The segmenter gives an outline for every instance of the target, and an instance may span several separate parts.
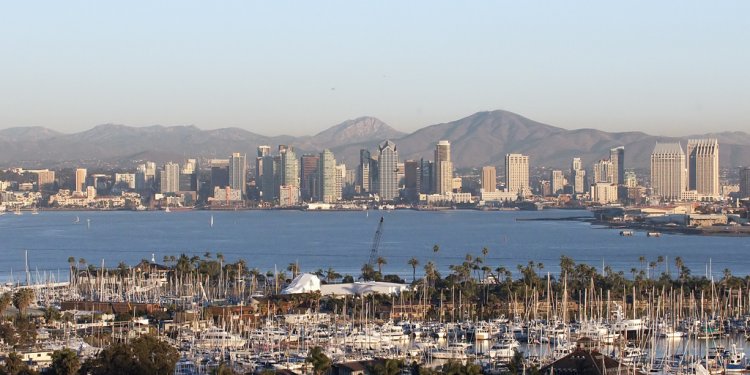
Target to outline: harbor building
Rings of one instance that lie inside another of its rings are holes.
[[[651,182],[652,194],[660,197],[665,200],[679,200],[686,189],[686,183],[685,154],[679,143],[657,143],[651,155]]]

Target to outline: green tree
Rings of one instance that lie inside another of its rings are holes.
[[[325,272],[325,278],[328,283],[331,283],[338,279],[342,277],[342,275],[341,274],[336,272],[332,267],[328,267],[330,268]]]
[[[219,364],[219,366],[211,370],[210,374],[213,375],[237,375],[239,374],[235,371],[229,366],[225,363],[223,362]]]
[[[0,315],[2,315],[2,312],[10,306],[13,301],[13,297],[11,293],[12,292],[7,292],[0,295]]]
[[[126,344],[115,344],[105,348],[95,357],[84,362],[81,368],[81,373],[86,373],[92,375],[124,375],[128,374],[132,375],[149,374],[172,375],[180,355],[175,348],[151,335],[144,335]]]
[[[382,266],[386,264],[387,264],[387,260],[384,257],[380,256],[382,257],[378,257],[376,261],[378,268],[378,274],[379,272],[382,276]]]
[[[67,347],[63,349],[54,351],[52,355],[52,362],[49,373],[53,375],[73,375],[77,373],[81,366],[79,358],[75,352]]]
[[[316,375],[320,375],[326,373],[330,368],[332,363],[330,359],[326,356],[321,347],[317,346],[311,349],[305,361],[311,364],[313,368],[313,373]]]
[[[15,352],[10,352],[6,358],[4,366],[0,367],[0,374],[15,375],[34,375],[39,373],[30,369]]]
[[[403,367],[403,361],[395,359],[386,359],[382,362],[378,363],[372,368],[372,372],[377,375],[398,375]]]

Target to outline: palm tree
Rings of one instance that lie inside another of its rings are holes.
[[[28,288],[24,288],[17,291],[13,296],[13,305],[19,310],[19,314],[22,315],[27,307],[33,302],[35,298],[35,294],[33,290]]]
[[[413,270],[413,282],[415,282],[416,268],[419,264],[418,258],[412,257],[408,262],[409,265],[412,266]]]
[[[326,281],[330,283],[342,277],[342,275],[341,274],[336,272],[332,267],[328,267],[330,268],[326,271],[326,275],[325,277]]]
[[[379,272],[382,276],[382,266],[386,264],[388,264],[387,263],[386,259],[381,256],[379,257],[378,257],[376,261],[378,268],[378,274]]]
[[[373,280],[375,272],[371,264],[367,263],[363,264],[363,265],[361,269],[362,275],[362,279],[366,281]]]
[[[306,362],[311,364],[313,368],[313,372],[315,375],[319,375],[324,373],[330,368],[332,363],[330,359],[326,356],[321,347],[317,346],[311,349],[305,361]]]
[[[289,263],[289,264],[286,269],[292,273],[292,278],[295,278],[299,272],[299,266],[295,263]]]

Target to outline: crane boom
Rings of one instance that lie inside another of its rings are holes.
[[[376,231],[373,240],[368,264],[374,268],[377,262],[378,255],[378,251],[383,230],[383,224],[385,218],[381,217]]]

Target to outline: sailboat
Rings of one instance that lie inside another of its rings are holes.
[[[15,215],[23,215],[23,214],[20,209],[20,207],[17,207],[14,212]]]
[[[212,214],[210,217],[210,227],[213,228],[214,224],[214,218]]]
[[[75,221],[74,219],[73,223],[76,224],[80,223],[80,219],[79,216],[76,216]]]
[[[38,215],[39,213],[38,209],[36,208],[38,207],[33,207],[31,214],[34,215]]]
[[[169,207],[168,205],[165,209],[166,214],[167,213],[171,212],[170,208]]]

